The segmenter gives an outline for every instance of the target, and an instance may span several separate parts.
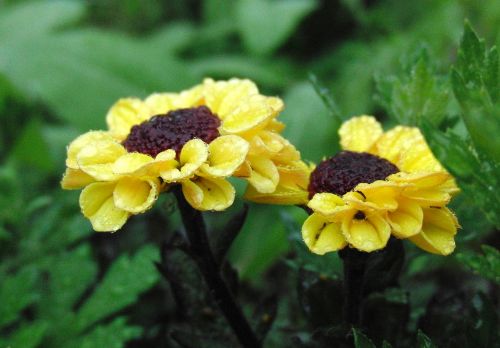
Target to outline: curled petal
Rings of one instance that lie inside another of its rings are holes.
[[[106,121],[111,134],[118,139],[125,139],[133,126],[141,123],[153,115],[147,106],[143,102],[142,100],[135,98],[124,98],[117,101],[108,112],[106,116]]]
[[[113,164],[113,172],[117,174],[130,174],[135,172],[141,168],[153,162],[155,160],[151,156],[140,153],[135,152],[131,153],[127,153],[116,160]]]
[[[211,79],[204,80],[205,94],[206,105],[223,120],[240,105],[242,100],[247,100],[250,96],[257,95],[259,92],[257,86],[252,81],[248,80],[232,79],[228,81],[215,81]]]
[[[127,220],[130,214],[114,205],[113,192],[117,184],[105,182],[106,183],[93,183],[84,188],[81,193],[79,202],[83,215],[89,219],[94,230],[100,232],[114,232],[121,228]]]
[[[247,156],[252,170],[249,178],[247,179],[250,184],[254,186],[257,191],[263,193],[272,193],[276,188],[278,184],[279,180],[279,173],[277,168],[275,164],[269,159],[263,157]]]
[[[398,207],[396,211],[388,213],[388,220],[392,228],[392,234],[398,238],[409,238],[419,233],[422,229],[423,217],[423,211],[419,204],[411,200],[402,198],[398,201]]]
[[[340,143],[343,149],[346,150],[360,152],[367,152],[381,135],[382,135],[383,131],[379,122],[377,122],[375,118],[371,116],[364,115],[362,116],[354,117],[348,121],[344,122],[339,129]]]
[[[77,156],[77,161],[80,168],[85,172],[98,180],[107,181],[115,179],[117,175],[113,171],[113,163],[120,157],[127,153],[124,147],[116,141],[104,140],[106,141],[97,141],[87,145],[80,150]]]
[[[249,149],[249,143],[240,137],[233,135],[228,135],[219,137],[210,143],[208,147],[209,154],[207,163],[203,164],[201,168],[202,172],[210,176],[217,177],[226,177],[232,175],[244,162]]]
[[[361,251],[369,252],[381,249],[385,247],[390,236],[391,230],[389,223],[379,214],[375,214],[367,215],[365,219],[358,219],[354,218],[356,211],[351,211],[349,216],[344,217],[341,227],[343,235],[349,244],[355,248]]]
[[[293,205],[306,205],[308,202],[308,191],[297,187],[290,187],[278,185],[273,193],[262,193],[257,191],[253,186],[249,185],[245,193],[244,198],[250,201],[258,203],[270,204]]]
[[[113,141],[113,137],[107,132],[101,131],[91,131],[81,135],[71,142],[72,143],[68,146],[67,153],[66,166],[70,168],[77,169],[79,168],[77,160],[77,156],[81,149],[90,144],[94,142],[105,141]]]
[[[61,181],[61,187],[68,190],[75,189],[79,189],[95,181],[93,177],[78,169],[67,168],[65,172]]]
[[[206,143],[199,139],[193,139],[184,144],[180,154],[179,163],[180,168],[171,168],[161,171],[160,176],[167,182],[175,182],[187,178],[192,177],[194,174],[208,158],[208,147]]]
[[[449,255],[454,251],[455,247],[454,237],[459,226],[455,216],[448,208],[426,208],[424,211],[422,232],[410,238],[411,241],[419,247],[431,253],[442,255]]]
[[[194,180],[186,180],[182,182],[182,190],[185,197],[189,204],[194,208],[201,211],[211,210],[218,211],[224,210],[234,203],[235,193],[235,189],[229,182],[221,178],[198,177]]]
[[[330,193],[316,193],[307,205],[310,208],[315,212],[319,213],[325,216],[333,215],[337,210],[336,208],[345,204],[342,198],[334,194]]]
[[[158,180],[143,180],[132,177],[126,177],[120,179],[116,185],[113,194],[114,202],[115,206],[130,213],[135,214],[141,213],[149,209],[156,200],[159,193],[159,184]]]
[[[397,208],[397,201],[396,199],[401,190],[401,189],[397,184],[382,180],[378,180],[369,184],[363,183],[359,184],[355,187],[354,192],[350,192],[344,195],[344,199],[359,209],[393,210]]]
[[[226,116],[223,121],[221,128],[221,132],[225,134],[238,134],[256,130],[259,129],[264,128],[267,123],[278,114],[279,111],[275,110],[271,104],[276,104],[273,99],[271,102],[270,98],[259,95],[253,95],[245,101],[240,101],[239,106]]]
[[[305,243],[312,252],[320,255],[339,250],[345,247],[347,243],[341,232],[340,227],[337,223],[328,222],[324,217],[316,213],[312,213],[305,221],[302,227],[302,236]]]

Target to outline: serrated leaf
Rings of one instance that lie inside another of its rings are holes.
[[[35,286],[37,280],[38,274],[33,268],[24,268],[14,275],[1,274],[0,277],[0,327],[2,327],[17,319],[20,312],[22,310],[37,300],[38,296]]]
[[[316,0],[288,0],[284,1],[256,0],[239,0],[236,7],[237,21],[241,35],[245,44],[251,52],[260,55],[270,54],[278,48],[291,34],[300,21],[316,8],[318,4]]]
[[[407,75],[401,77],[380,75],[376,78],[378,93],[377,98],[380,103],[385,107],[392,118],[401,124],[413,126],[418,125],[422,119],[425,119],[437,127],[442,122],[446,115],[445,111],[449,100],[449,92],[445,84],[438,79],[434,72],[434,68],[431,64],[427,51],[424,49],[419,52],[419,57],[416,61],[410,68]]]
[[[486,245],[482,245],[483,254],[476,253],[472,252],[463,252],[456,255],[456,258],[470,269],[476,273],[486,278],[487,278],[500,285],[500,251],[493,247]]]
[[[499,68],[499,57],[496,48],[487,51],[483,40],[479,39],[468,22],[466,23],[460,46],[456,65],[452,72],[451,77],[454,94],[461,107],[461,115],[476,149],[479,154],[500,164],[500,140],[498,136],[500,129],[500,105],[498,105],[498,96],[500,87]]]
[[[148,289],[158,281],[158,273],[154,266],[153,261],[157,258],[158,250],[152,246],[146,246],[141,249],[132,257],[124,255],[117,259],[111,266],[105,276],[92,295],[82,306],[77,315],[77,326],[80,331],[85,329],[97,321],[133,303],[141,293]]]
[[[359,330],[355,328],[352,329],[352,330],[354,338],[354,347],[357,348],[376,348],[375,344],[365,335]]]

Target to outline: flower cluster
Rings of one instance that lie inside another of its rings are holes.
[[[227,178],[231,176],[244,178],[249,182],[252,191],[262,194],[275,192],[280,180],[299,182],[306,188],[307,175],[300,159],[300,154],[280,133],[285,126],[276,119],[284,106],[280,98],[262,96],[254,83],[248,80],[232,79],[228,81],[217,81],[207,79],[201,84],[181,93],[155,93],[143,100],[134,98],[121,99],[111,107],[106,117],[108,131],[91,131],[80,136],[71,143],[67,150],[66,170],[61,184],[64,189],[83,189],[80,196],[80,205],[84,216],[88,218],[96,231],[115,231],[121,228],[131,215],[142,213],[151,208],[160,193],[175,185],[181,185],[184,196],[192,207],[199,210],[224,210],[234,202],[235,190]]]
[[[307,205],[313,212],[304,223],[302,231],[304,240],[310,250],[318,254],[339,250],[348,245],[362,251],[371,252],[385,247],[391,235],[397,238],[409,240],[428,252],[445,255],[450,254],[455,248],[454,237],[457,231],[458,223],[454,215],[446,206],[454,193],[458,191],[453,179],[443,168],[432,154],[419,130],[415,128],[398,126],[384,133],[381,126],[372,116],[360,116],[345,122],[339,130],[341,146],[345,150],[330,159],[323,161],[311,175],[311,181],[309,187],[310,200]]]

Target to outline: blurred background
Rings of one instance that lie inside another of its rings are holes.
[[[386,129],[394,124],[384,96],[387,83],[397,83],[422,53],[432,64],[432,73],[445,78],[454,60],[466,17],[488,46],[500,43],[500,1],[446,0],[401,1],[397,0],[174,0],[39,1],[0,0],[0,280],[0,336],[4,336],[3,342],[19,342],[14,347],[77,347],[120,346],[131,339],[129,346],[157,342],[167,315],[158,306],[173,307],[150,260],[159,260],[158,247],[179,223],[171,198],[165,196],[153,211],[131,219],[123,230],[115,234],[96,234],[79,212],[77,192],[62,192],[59,183],[64,167],[66,145],[79,134],[92,129],[104,129],[106,111],[118,98],[130,96],[144,97],[158,91],[179,91],[199,83],[205,77],[220,79],[238,77],[253,79],[264,94],[281,96],[287,107],[280,117],[287,125],[285,135],[301,152],[304,159],[316,162],[338,150],[336,131],[338,124],[310,81],[309,74],[313,73],[335,100],[343,118],[361,114],[372,114],[384,122]],[[241,278],[253,289],[266,288],[266,276],[291,249],[290,234],[282,217],[303,218],[299,210],[251,206],[247,223],[230,251],[230,260]],[[481,212],[462,198],[455,209],[463,216],[464,231],[458,241],[459,249],[490,233],[494,229]],[[414,273],[440,264],[441,260],[425,254],[412,263]],[[427,284],[422,303],[429,299],[435,285]],[[212,225],[217,226],[224,218],[209,216]],[[240,203],[222,216],[230,216],[240,209]]]

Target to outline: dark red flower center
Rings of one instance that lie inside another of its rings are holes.
[[[149,155],[154,157],[159,153],[168,149],[173,149],[179,155],[183,145],[194,138],[199,138],[208,144],[220,135],[218,129],[221,123],[219,118],[211,112],[209,108],[205,106],[175,110],[163,115],[158,115],[138,125],[132,127],[128,136],[122,143],[128,152],[137,152]]]
[[[378,180],[382,180],[392,174],[399,172],[399,169],[392,163],[387,160],[368,153],[362,153],[347,151],[342,151],[336,155],[320,163],[311,174],[309,187],[308,187],[310,199],[315,193],[327,192],[342,195],[350,191],[360,183],[370,183]]]

